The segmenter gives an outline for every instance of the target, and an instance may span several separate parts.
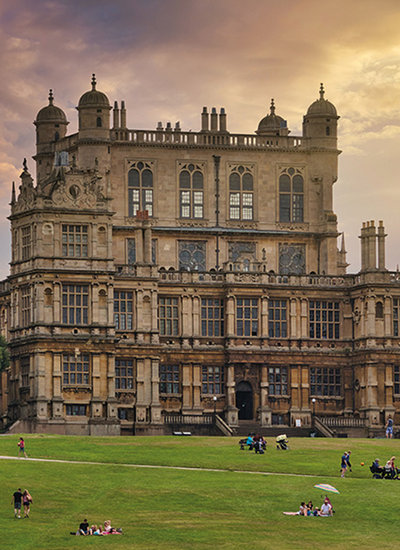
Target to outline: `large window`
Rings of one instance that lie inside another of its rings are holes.
[[[132,390],[134,386],[133,383],[133,359],[128,359],[116,358],[115,363],[115,391],[124,390]]]
[[[114,290],[114,322],[116,330],[133,330],[133,292],[127,291]]]
[[[218,337],[224,335],[224,303],[222,299],[208,298],[203,298],[201,301],[201,332],[202,336],[211,337]]]
[[[159,300],[159,327],[160,335],[165,336],[177,336],[179,333],[179,317],[178,298],[160,297]]]
[[[160,385],[160,393],[171,394],[180,394],[180,386],[181,382],[180,377],[180,369],[179,365],[160,365],[159,369]]]
[[[399,395],[400,393],[400,366],[394,366],[394,374],[393,372],[394,380],[394,394]]]
[[[62,224],[62,255],[66,257],[88,257],[88,225],[72,225]]]
[[[253,175],[248,167],[238,166],[231,171],[229,178],[229,218],[232,220],[253,220],[254,216],[253,205]]]
[[[31,239],[32,241],[31,232],[31,226],[24,226],[26,227],[22,227],[22,248],[21,246],[22,254],[22,260],[24,261],[30,258],[31,254]]]
[[[269,391],[269,395],[288,395],[288,371],[287,367],[269,367],[268,372]]]
[[[203,198],[203,175],[200,169],[200,167],[193,164],[184,165],[184,169],[180,172],[179,177],[180,201],[180,218],[195,218],[200,219],[204,217]]]
[[[310,389],[311,395],[318,396],[341,396],[341,372],[340,368],[310,368]]]
[[[280,175],[279,182],[279,220],[282,222],[303,222],[304,218],[304,179],[299,169],[289,168]]]
[[[236,303],[236,320],[237,336],[258,336],[258,299],[246,298],[237,298]]]
[[[179,270],[196,271],[206,271],[206,241],[179,241],[178,245],[179,249]]]
[[[395,336],[399,336],[399,331],[400,311],[400,299],[398,298],[393,298],[393,335]]]
[[[31,288],[28,286],[23,286],[21,289],[21,324],[24,328],[29,325],[31,321]]]
[[[84,324],[88,324],[88,304],[89,292],[88,285],[64,284],[62,286],[62,322],[65,324],[79,325]]]
[[[128,173],[128,212],[130,217],[134,217],[137,215],[137,211],[143,211],[147,210],[150,217],[153,215],[153,173],[150,164],[145,162],[138,162],[133,164]]]
[[[21,359],[20,367],[21,379],[21,388],[29,388],[29,382],[30,364],[30,360],[29,356],[26,356]]]
[[[277,300],[273,299],[268,301],[268,329],[270,338],[287,338],[287,300]]]
[[[224,366],[202,366],[202,394],[209,394],[213,395],[218,394],[224,394]]]
[[[89,385],[90,372],[89,365],[89,354],[81,354],[77,355],[73,354],[63,354],[63,386],[74,386]]]
[[[87,406],[85,405],[71,404],[67,404],[66,407],[66,415],[69,416],[86,416],[86,410]]]
[[[316,339],[339,339],[340,315],[339,306],[339,302],[321,301],[309,301],[309,337]]]

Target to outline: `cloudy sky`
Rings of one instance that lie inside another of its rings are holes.
[[[327,98],[336,105],[339,115],[340,176],[335,186],[335,208],[339,221],[339,230],[345,232],[350,272],[358,271],[360,262],[359,234],[362,221],[383,219],[387,234],[387,267],[394,270],[400,261],[400,190],[398,162],[400,142],[400,0],[201,0],[14,0],[0,3],[0,63],[2,77],[0,83],[0,278],[8,274],[9,248],[9,203],[12,180],[18,182],[23,158],[27,157],[30,170],[35,173],[33,160],[35,136],[33,121],[38,110],[47,103],[49,87],[54,90],[55,103],[64,109],[70,122],[69,133],[76,130],[77,115],[75,107],[81,94],[90,88],[91,73],[96,73],[99,89],[107,94],[111,101],[125,99],[128,111],[128,128],[155,128],[157,121],[180,121],[183,130],[199,130],[201,106],[224,106],[228,114],[228,129],[232,132],[252,133],[268,110],[270,99],[275,98],[276,112],[287,120],[292,135],[300,134],[303,113],[318,96],[320,82],[324,82]]]

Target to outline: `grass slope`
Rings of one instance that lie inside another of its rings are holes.
[[[0,545],[1,549],[57,550],[95,547],[175,550],[217,548],[226,549],[253,548],[305,549],[328,544],[330,549],[393,549],[398,547],[397,508],[400,481],[372,480],[367,466],[378,456],[382,462],[393,454],[400,453],[400,441],[364,440],[292,439],[290,452],[277,451],[272,445],[263,456],[239,450],[236,439],[220,438],[175,438],[171,437],[143,438],[94,438],[29,435],[25,437],[29,457],[106,462],[102,465],[63,464],[25,461],[1,461],[2,483],[0,512],[5,529]],[[324,495],[312,486],[321,481],[333,484],[342,494],[331,497],[337,513],[331,519],[287,517],[281,513],[285,510],[297,510],[300,501],[312,499],[315,504],[320,504]],[[124,536],[94,537],[71,537],[68,532],[75,530],[85,516],[92,523],[99,523],[111,518],[113,524],[124,528]],[[34,500],[30,519],[14,520],[10,497],[17,487],[29,488]],[[126,467],[120,464],[146,464],[223,469],[217,472]],[[352,450],[353,471],[345,480],[339,477],[340,456],[347,448]],[[18,436],[2,436],[0,440],[0,455],[16,456]],[[307,474],[315,477],[252,474],[246,472],[270,472]]]

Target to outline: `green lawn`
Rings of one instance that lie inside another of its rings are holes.
[[[239,450],[237,439],[188,437],[94,438],[26,435],[26,449],[30,457],[108,463],[104,465],[50,463],[1,460],[2,484],[0,511],[5,529],[0,549],[55,550],[96,547],[147,549],[204,549],[214,547],[224,549],[255,548],[300,549],[327,546],[331,549],[383,549],[398,548],[397,510],[400,490],[400,481],[372,480],[367,466],[377,457],[383,462],[392,455],[400,455],[400,440],[292,439],[290,452],[276,451],[272,439],[265,455],[261,455]],[[331,496],[336,512],[333,518],[308,518],[283,516],[282,510],[298,510],[300,500],[311,500],[320,506],[324,493],[312,487],[319,482],[330,483],[339,489],[341,494]],[[75,530],[85,516],[91,524],[110,519],[114,525],[124,527],[124,536],[94,537],[71,537],[68,532]],[[14,520],[10,497],[17,487],[29,488],[34,500],[30,519]],[[353,472],[344,480],[338,475],[342,451],[352,449]],[[16,456],[18,436],[0,436],[0,455]],[[216,468],[222,471],[199,471],[134,467],[121,464],[182,466],[196,468]],[[255,472],[298,473],[308,476],[264,475]]]

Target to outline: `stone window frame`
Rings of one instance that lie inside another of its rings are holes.
[[[155,192],[156,188],[155,181],[155,162],[151,160],[139,159],[137,160],[131,160],[127,161],[126,180],[127,198],[127,216],[130,218],[134,218],[137,216],[137,212],[147,210],[150,218],[153,218],[155,214]],[[139,184],[135,185],[130,173],[132,171],[136,171],[139,175]],[[151,172],[151,184],[149,182],[143,183],[143,177],[145,171]],[[138,206],[134,212],[134,205]]]
[[[316,340],[336,340],[340,339],[340,302],[335,300],[322,300],[314,299],[308,301],[309,338]]]
[[[239,337],[258,337],[260,328],[259,316],[260,314],[260,302],[258,297],[250,297],[240,296],[236,298],[235,310],[236,316],[236,335]]]
[[[62,384],[63,388],[80,387],[89,387],[91,380],[91,374],[90,357],[89,353],[76,354],[70,353],[62,353]]]
[[[393,300],[392,304],[393,324],[393,336],[397,338],[400,334],[400,298],[398,298],[394,297]]]
[[[288,320],[288,299],[271,298],[268,301],[268,334],[269,338],[288,338],[288,329],[289,325]]]
[[[225,315],[224,299],[212,297],[201,297],[201,337],[223,337],[224,335],[225,322],[224,313]]]
[[[115,357],[115,391],[131,392],[135,390],[135,385],[134,360],[131,358]]]
[[[393,368],[393,391],[394,395],[399,396],[400,396],[400,366],[398,365],[394,365]]]
[[[122,289],[114,289],[113,305],[115,331],[134,331],[134,295],[133,291]]]
[[[340,367],[310,367],[309,375],[310,377],[310,395],[317,397],[343,397],[343,382],[342,371]]]
[[[29,389],[30,385],[29,376],[30,378],[30,356],[22,356],[20,362],[20,388],[23,389]]]
[[[178,364],[160,364],[159,367],[160,391],[160,394],[169,395],[181,395],[182,375],[181,366]]]
[[[32,250],[32,225],[26,225],[21,227],[21,260],[24,261],[28,260],[31,256]]]
[[[255,164],[243,162],[227,163],[227,219],[231,222],[254,222],[256,219],[256,206],[257,202],[256,189],[256,175]],[[251,189],[246,189],[246,184],[243,180],[246,175],[250,175],[252,179],[251,185]],[[237,186],[237,182],[233,181],[233,174],[239,177],[239,184],[238,189],[233,189],[233,186]],[[247,211],[251,212],[251,216],[246,215]]]
[[[87,405],[85,404],[66,404],[65,407],[65,412],[66,416],[87,416]]]
[[[288,367],[284,366],[268,366],[268,395],[273,396],[285,396],[289,395],[288,391],[289,385],[289,371]]]
[[[89,285],[84,283],[80,284],[78,283],[62,283],[62,324],[67,325],[89,325]],[[75,303],[71,303],[72,300]]]
[[[225,395],[225,369],[223,365],[202,365],[201,380],[201,395]]]
[[[160,336],[179,336],[180,332],[180,302],[179,297],[173,296],[159,296],[158,301],[158,316],[159,332]]]
[[[24,285],[20,287],[21,310],[21,326],[26,327],[30,325],[31,321],[31,316],[32,294],[32,287],[29,285]]]
[[[182,220],[205,220],[206,174],[206,163],[193,160],[191,162],[181,161],[177,161],[177,176],[178,218]],[[186,172],[189,174],[189,185],[185,187],[181,176]],[[196,173],[200,173],[202,177],[201,186],[199,182],[194,182],[194,176]]]
[[[63,224],[61,226],[61,237],[62,241],[61,248],[62,246],[61,254],[63,257],[72,258],[87,258],[89,251],[89,231],[88,224]]]
[[[207,269],[207,240],[183,240],[179,239],[177,242],[177,247],[178,269],[186,271],[198,271],[205,272]],[[185,252],[185,251],[191,254],[192,258],[191,265],[184,267],[183,262],[181,264],[181,254]],[[198,252],[204,255],[204,269],[199,268],[199,263],[194,260],[194,256]],[[196,246],[198,250],[195,250]],[[190,248],[193,250],[190,252]]]
[[[306,181],[307,183],[307,174],[306,165],[302,164],[291,163],[286,165],[277,165],[276,170],[276,222],[282,224],[304,224],[308,218],[308,197]],[[285,220],[281,219],[281,201],[280,180],[281,176],[286,174],[290,176],[290,199],[289,203],[290,211],[289,220]],[[293,216],[294,195],[302,195],[302,220],[298,219],[297,216]],[[303,179],[303,189],[302,193],[293,193],[293,176],[300,175]],[[294,170],[294,172],[289,174],[289,170]]]

